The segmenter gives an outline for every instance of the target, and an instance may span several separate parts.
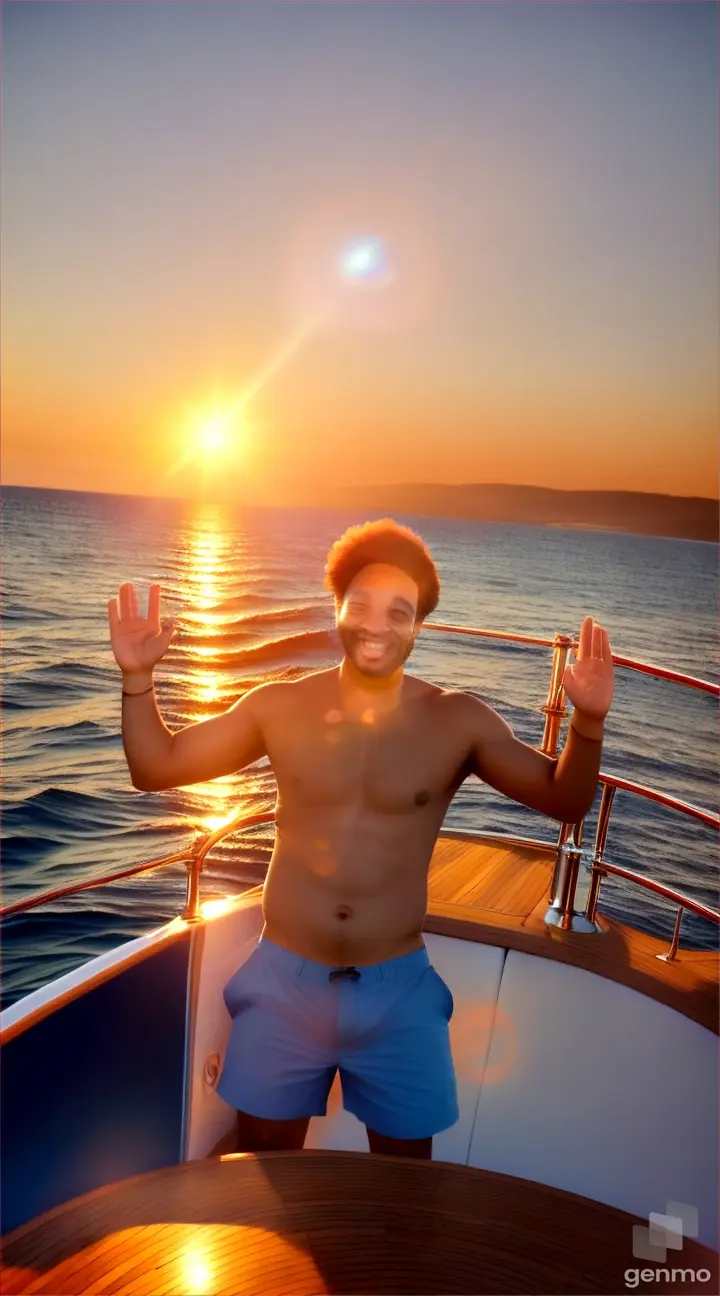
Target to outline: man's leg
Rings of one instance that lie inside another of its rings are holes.
[[[276,1120],[254,1117],[238,1110],[237,1115],[237,1152],[255,1153],[269,1151],[293,1151],[302,1149],[306,1138],[310,1117],[305,1117],[287,1120]]]
[[[324,1114],[336,1067],[332,1055],[332,985],[298,977],[306,962],[263,938],[224,988],[224,1000],[233,1021],[221,1075],[215,1092],[236,1112],[236,1152],[249,1152],[301,1150],[304,1144],[311,1116]]]
[[[432,1137],[420,1139],[401,1139],[391,1138],[380,1134],[366,1127],[370,1152],[378,1154],[411,1157],[428,1160],[432,1158]]]
[[[344,1104],[366,1127],[371,1153],[431,1159],[433,1135],[451,1127],[458,1119],[457,1089],[448,1027],[453,1008],[451,992],[429,963],[425,948],[366,970],[367,983],[348,987],[354,993],[353,1024],[358,1033],[358,1043],[341,1054],[340,1067]]]

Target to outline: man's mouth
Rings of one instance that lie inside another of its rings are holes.
[[[361,650],[364,656],[371,660],[379,659],[387,651],[387,645],[380,640],[364,639],[359,641]]]

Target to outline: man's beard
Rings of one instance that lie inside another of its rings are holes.
[[[338,630],[345,654],[360,673],[370,678],[382,678],[391,676],[401,667],[411,654],[414,646],[414,636],[407,641],[396,636],[384,636],[379,640],[385,647],[383,654],[375,660],[369,661],[364,658],[362,651],[362,641],[372,638],[365,631],[350,630],[346,627],[338,626]]]

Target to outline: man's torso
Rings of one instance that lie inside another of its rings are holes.
[[[340,706],[337,669],[318,673],[275,691],[263,721],[264,743],[277,780],[276,842],[262,897],[266,937],[304,957],[336,965],[362,965],[391,959],[419,947],[427,903],[428,866],[448,805],[471,768],[469,743],[462,717],[462,696],[406,676],[399,706],[388,712],[370,709],[349,719]]]

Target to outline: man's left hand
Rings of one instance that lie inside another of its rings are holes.
[[[588,615],[582,623],[575,663],[566,666],[562,682],[567,696],[577,710],[589,719],[604,720],[613,699],[614,685],[612,654],[607,631]]]

